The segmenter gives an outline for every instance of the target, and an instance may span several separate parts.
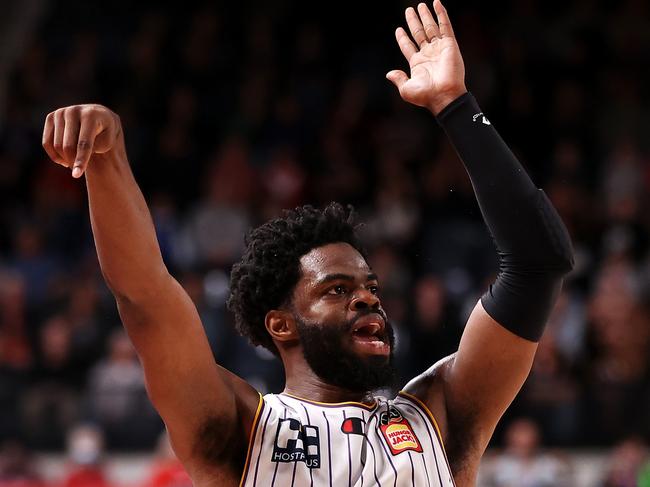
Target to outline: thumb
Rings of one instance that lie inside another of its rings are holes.
[[[386,78],[390,81],[400,90],[403,84],[409,79],[405,72],[400,70],[392,70],[386,74]]]

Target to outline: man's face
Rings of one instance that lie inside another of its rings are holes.
[[[353,391],[366,391],[388,386],[394,377],[393,360],[394,333],[379,302],[377,277],[373,274],[365,260],[350,244],[336,243],[315,248],[300,259],[302,276],[295,288],[293,298],[293,310],[305,359],[314,372],[328,383]]]

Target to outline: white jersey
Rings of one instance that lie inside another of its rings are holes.
[[[286,394],[268,394],[261,399],[251,433],[246,463],[239,487],[389,487],[406,486],[429,487],[455,487],[437,424],[429,410],[415,397],[402,392],[393,401],[378,396],[372,404],[350,402],[333,404],[310,401]]]

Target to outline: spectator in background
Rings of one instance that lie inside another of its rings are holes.
[[[581,426],[577,399],[579,395],[580,390],[569,367],[552,340],[543,338],[539,345],[535,361],[529,377],[524,387],[522,398],[526,406],[526,412],[532,416],[542,427],[553,445],[566,445],[576,438]]]
[[[229,290],[229,281],[228,276],[223,270],[216,268],[204,274],[190,271],[183,273],[179,276],[179,281],[194,303],[201,318],[201,322],[215,359],[221,364],[239,375],[261,391],[272,391],[282,387],[282,366],[274,356],[262,347],[256,347],[254,353],[250,353],[250,346],[246,340],[236,333],[225,310],[225,297]]]
[[[400,249],[406,249],[417,234],[421,220],[420,209],[416,199],[417,187],[410,172],[406,170],[406,164],[401,153],[393,149],[381,155],[377,165],[378,174],[375,200],[365,224],[370,232],[369,236],[374,241],[379,241]]]
[[[410,369],[407,376],[410,377],[421,373],[431,366],[431,357],[444,357],[454,352],[457,348],[463,329],[458,316],[458,310],[448,298],[447,292],[442,281],[436,275],[428,274],[419,278],[416,282],[414,292],[414,302],[410,310],[410,315],[407,321],[410,346],[407,365]]]
[[[406,297],[409,293],[409,287],[413,279],[405,256],[390,245],[386,244],[375,245],[369,256],[369,261],[372,268],[386,283],[382,288],[382,301],[384,307],[390,315],[392,320],[399,324],[405,324],[408,318],[408,309],[409,305]],[[402,330],[395,330],[399,335]]]
[[[611,454],[608,470],[605,478],[602,487],[645,487],[650,486],[650,458],[647,446],[639,437],[632,437],[623,441],[617,445]]]
[[[88,424],[80,424],[69,430],[67,441],[67,456],[68,464],[64,479],[59,487],[110,487],[103,465],[104,439],[101,430],[95,426]]]
[[[557,346],[558,352],[569,365],[575,366],[584,360],[585,350],[585,338],[587,325],[586,320],[586,311],[583,297],[577,292],[571,289],[571,281],[563,288],[549,320],[545,336]]]
[[[182,246],[178,256],[182,267],[187,268],[201,264],[226,268],[236,261],[243,250],[243,236],[251,225],[249,206],[254,200],[257,187],[256,174],[250,164],[248,146],[240,137],[232,137],[224,141],[215,156],[205,176],[205,194],[190,214],[181,235]]]
[[[36,363],[32,373],[31,383],[23,398],[21,406],[26,436],[33,447],[40,449],[61,449],[64,444],[65,433],[78,418],[78,408],[79,392],[75,386],[78,371],[71,360],[71,326],[69,320],[63,315],[54,315],[43,324],[39,331]]]
[[[65,311],[65,315],[70,325],[70,349],[71,359],[75,369],[73,380],[76,385],[81,386],[85,378],[84,372],[90,369],[97,361],[103,351],[106,339],[109,334],[111,326],[115,326],[116,313],[105,306],[101,301],[100,287],[95,275],[87,277],[81,277],[75,280],[75,284],[68,294],[68,301]]]
[[[33,356],[27,329],[27,291],[28,284],[22,275],[16,272],[5,272],[0,268],[0,363],[17,370],[27,370],[32,364]]]
[[[208,274],[205,278],[198,272],[185,272],[179,276],[179,281],[190,297],[196,307],[213,354],[217,360],[227,354],[229,343],[228,337],[233,334],[230,326],[226,322],[225,306],[212,305],[209,299],[214,295],[214,300],[218,303],[223,303],[228,289],[227,275],[223,271],[215,270]],[[210,295],[206,297],[206,291],[211,291]]]
[[[487,487],[573,487],[575,483],[568,465],[565,461],[541,450],[540,432],[538,426],[532,421],[528,419],[517,419],[510,424],[506,431],[506,440],[505,451],[496,458],[490,465],[490,469],[482,473],[479,484]]]
[[[8,261],[8,266],[24,278],[26,293],[26,300],[28,305],[34,307],[44,304],[51,287],[60,270],[58,259],[51,253],[43,239],[43,235],[40,229],[35,225],[21,223],[14,233],[14,246],[13,253]]]
[[[153,444],[163,426],[146,396],[143,370],[138,360],[134,347],[122,329],[116,329],[110,337],[108,355],[91,370],[88,386],[89,415],[101,426],[105,433],[108,447],[126,449],[149,447]]]
[[[599,427],[586,429],[592,442],[602,443],[615,441],[623,435],[642,433],[640,429],[648,427],[648,412],[650,408],[648,389],[650,354],[650,317],[639,299],[634,267],[628,259],[614,259],[605,262],[596,280],[588,307],[590,350],[588,373],[586,404],[585,408],[587,423]]]
[[[151,467],[151,472],[149,478],[145,481],[141,487],[192,487],[192,481],[173,451],[166,431],[159,436],[156,452],[156,457]]]
[[[11,441],[5,441],[0,447],[0,485],[3,487],[41,487],[45,485],[34,467],[30,453],[19,443]]]
[[[304,200],[307,175],[297,156],[296,148],[289,146],[281,146],[273,149],[269,155],[260,178],[260,184],[265,193],[265,204],[260,209],[261,219],[270,219],[279,216],[283,209],[296,207]]]
[[[25,286],[24,279],[16,273],[5,272],[0,264],[0,438],[15,437],[20,434],[19,428],[20,420],[19,399],[22,395],[26,385],[29,369],[33,361],[33,351],[28,338],[26,327],[26,311]]]

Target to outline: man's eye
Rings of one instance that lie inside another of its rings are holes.
[[[346,287],[342,285],[337,285],[330,289],[329,294],[334,294],[336,295],[345,294],[347,291]]]

